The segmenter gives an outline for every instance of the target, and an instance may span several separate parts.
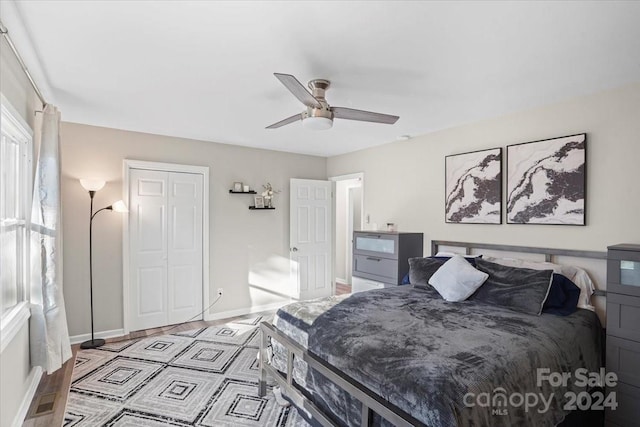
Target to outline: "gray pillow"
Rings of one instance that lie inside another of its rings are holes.
[[[490,275],[485,283],[468,299],[505,307],[516,311],[536,315],[540,315],[551,284],[553,270],[537,270],[522,268],[510,267],[486,261],[480,258],[475,260],[477,269]]]
[[[411,285],[418,285],[427,286],[430,278],[446,261],[432,258],[426,258],[418,257],[416,258],[411,258],[408,260],[410,268],[409,269],[409,277]]]

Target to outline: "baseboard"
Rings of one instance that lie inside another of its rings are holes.
[[[338,277],[336,277],[335,280],[336,283],[347,284],[347,279],[342,278]]]
[[[205,320],[217,320],[227,318],[240,316],[270,310],[275,310],[289,303],[291,301],[282,301],[282,302],[233,310],[232,310],[205,315]],[[104,331],[94,333],[95,338],[102,338],[104,339],[116,337],[120,337],[125,336],[124,329],[118,329],[114,330]],[[70,342],[72,345],[81,343],[91,339],[91,333],[86,334],[76,335],[70,337]]]
[[[117,329],[113,330],[98,332],[94,333],[94,337],[103,339],[116,337],[120,337],[124,336],[124,329]],[[86,333],[88,334],[83,334],[70,337],[70,342],[72,345],[81,343],[91,339],[91,333]]]
[[[267,305],[256,306],[239,309],[215,313],[211,313],[205,316],[205,320],[216,320],[240,316],[256,313],[264,311],[275,310],[285,305],[289,304],[289,301],[281,301],[283,302],[269,304]]]
[[[38,387],[43,371],[41,367],[37,366],[31,369],[27,382],[29,383],[27,390],[22,400],[22,402],[12,424],[12,427],[18,427],[22,426],[26,417],[32,401],[34,397]]]

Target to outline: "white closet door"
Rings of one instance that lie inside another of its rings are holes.
[[[131,316],[132,330],[145,329],[168,324],[167,284],[167,267],[168,263],[167,250],[168,242],[167,209],[168,173],[164,172],[143,170],[132,170],[130,176],[130,250],[131,258],[130,262],[131,304]]]
[[[180,173],[170,173],[168,201],[169,210],[168,219],[169,228],[168,245],[168,320],[171,324],[184,322],[195,317],[201,320],[202,304],[203,278],[202,270],[203,196],[203,176],[198,174]]]
[[[130,331],[145,329],[202,319],[203,299],[203,176],[199,174],[182,173],[136,169],[131,169],[129,182],[130,204],[129,224],[130,248]]]

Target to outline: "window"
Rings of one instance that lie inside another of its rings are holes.
[[[5,316],[27,298],[26,285],[28,281],[28,220],[30,216],[31,198],[31,182],[32,168],[31,164],[32,148],[32,140],[31,131],[24,121],[6,101],[3,96],[0,104],[1,108],[0,127],[1,134],[0,139],[0,282],[1,286],[0,299],[1,314],[4,322]]]

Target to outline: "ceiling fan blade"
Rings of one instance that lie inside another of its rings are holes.
[[[334,112],[334,117],[344,119],[362,121],[389,124],[394,124],[399,118],[399,116],[385,114],[341,107],[333,107],[330,109]]]
[[[318,100],[292,75],[279,73],[274,73],[275,77],[278,78],[283,85],[300,101],[307,107],[316,108],[322,108],[322,106]]]
[[[273,124],[265,128],[268,129],[275,129],[286,125],[300,120],[302,119],[302,115],[299,113],[280,121]]]

